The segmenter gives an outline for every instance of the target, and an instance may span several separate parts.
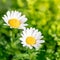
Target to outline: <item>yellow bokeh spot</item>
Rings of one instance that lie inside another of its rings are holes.
[[[60,0],[55,0],[53,1],[57,4],[60,3]]]
[[[14,28],[18,28],[20,26],[21,22],[19,20],[15,19],[10,19],[8,22],[10,26]]]
[[[36,39],[34,37],[30,36],[26,38],[26,42],[27,44],[32,45],[36,44]]]

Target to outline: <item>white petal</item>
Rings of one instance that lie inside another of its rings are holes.
[[[40,40],[40,43],[44,43],[45,41],[44,40]]]
[[[6,15],[3,16],[5,17],[2,17],[5,22],[8,23],[8,19]]]
[[[39,30],[35,30],[33,33],[34,38],[35,37],[38,31]]]
[[[7,14],[8,20],[10,17],[10,11],[8,11]]]
[[[27,24],[21,24],[19,28],[20,29],[25,29],[25,26],[29,25]]]
[[[29,47],[30,49],[34,48],[32,46],[28,45],[26,46]]]
[[[27,20],[27,18],[19,18],[22,23],[25,23]]]

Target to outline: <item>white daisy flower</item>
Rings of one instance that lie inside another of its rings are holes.
[[[31,50],[34,46],[37,50],[41,45],[41,43],[44,43],[44,40],[42,40],[43,36],[40,35],[42,35],[40,31],[39,33],[38,30],[34,28],[30,28],[30,30],[28,27],[26,30],[25,28],[21,35],[23,37],[20,38],[21,42],[23,45],[24,46],[26,46],[30,48]]]
[[[21,12],[15,11],[7,11],[6,16],[5,14],[3,18],[2,16],[3,20],[7,23],[5,24],[9,26],[12,28],[24,29],[26,25],[27,26],[28,25],[24,23],[27,21],[27,17],[26,19],[25,15],[22,15],[21,17]]]

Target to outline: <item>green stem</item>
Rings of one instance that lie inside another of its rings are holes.
[[[10,38],[11,44],[13,41],[13,34],[11,30],[10,32]]]
[[[29,60],[34,60],[32,58],[32,54],[33,54],[32,50],[29,49],[28,52],[30,57]]]

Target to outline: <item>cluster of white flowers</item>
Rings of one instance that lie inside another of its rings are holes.
[[[43,36],[42,36],[41,32],[37,31],[39,30],[31,27],[32,28],[26,28],[25,26],[29,25],[24,23],[27,21],[27,17],[26,19],[25,15],[22,15],[21,17],[21,12],[15,11],[7,11],[6,15],[5,15],[2,17],[3,19],[6,23],[5,25],[11,26],[9,27],[12,28],[23,29],[20,40],[22,45],[25,46],[29,47],[31,50],[33,47],[37,49],[42,45],[40,44],[45,42],[46,41],[42,40]]]

